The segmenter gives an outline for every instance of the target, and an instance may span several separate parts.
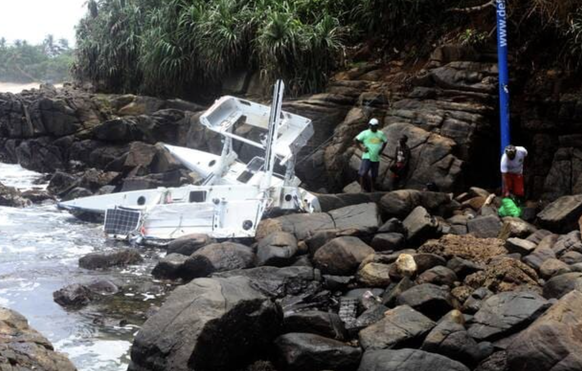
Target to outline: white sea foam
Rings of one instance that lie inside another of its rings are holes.
[[[0,163],[0,182],[4,185],[17,188],[21,190],[26,190],[34,188],[46,188],[46,185],[33,185],[34,181],[41,177],[42,174],[31,171],[24,169],[19,165],[10,164],[6,164]]]
[[[115,369],[122,370],[126,370],[128,366],[120,361],[129,351],[131,343],[127,341],[117,340],[93,340],[83,339],[75,336],[59,341],[54,344],[56,349],[68,355],[78,368],[84,370],[99,370],[106,369],[111,370]]]

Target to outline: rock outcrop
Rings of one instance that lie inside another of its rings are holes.
[[[55,351],[53,346],[45,337],[29,326],[28,321],[23,316],[18,313],[8,309],[0,307],[0,369],[8,371],[33,370],[56,371],[76,371],[75,366],[63,355]]]

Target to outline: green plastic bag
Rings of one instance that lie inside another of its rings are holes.
[[[501,206],[498,211],[499,216],[502,217],[519,217],[523,214],[521,208],[516,205],[514,201],[510,198],[503,198],[501,202]]]

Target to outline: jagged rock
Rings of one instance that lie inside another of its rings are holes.
[[[383,196],[379,203],[383,214],[390,217],[404,218],[412,212],[416,208],[421,206],[430,211],[438,212],[441,208],[450,204],[451,202],[451,198],[449,194],[436,192],[421,192],[421,191],[406,189],[408,190],[399,190],[390,192]]]
[[[50,180],[47,190],[54,195],[61,196],[65,194],[72,189],[78,184],[78,179],[72,175],[60,171],[56,171],[53,175]]]
[[[578,225],[578,220],[582,212],[582,195],[576,195],[574,196],[565,196],[560,198],[549,205],[540,213],[538,215],[539,224],[546,228],[558,232],[569,232],[580,227]]]
[[[278,337],[275,341],[276,352],[281,363],[285,370],[294,371],[316,371],[327,369],[342,371],[352,371],[356,369],[359,364],[362,354],[361,349],[353,347],[339,341],[308,333],[290,333]]]
[[[421,350],[443,355],[449,358],[470,366],[474,366],[486,356],[480,349],[476,341],[469,335],[464,326],[464,321],[461,312],[453,311],[443,318],[431,331],[427,336],[422,345]]]
[[[312,310],[310,311],[300,312],[285,314],[284,321],[284,332],[289,333],[296,332],[317,334],[325,337],[342,340],[345,335],[345,328],[338,315],[334,313]]]
[[[560,275],[571,272],[571,268],[567,264],[562,261],[555,259],[551,258],[543,262],[539,269],[540,275],[544,279],[548,280],[555,276]]]
[[[15,207],[24,207],[29,205],[32,203],[28,200],[23,198],[20,192],[15,188],[6,186],[0,183],[0,206]]]
[[[413,349],[403,349],[395,350],[386,349],[382,350],[369,350],[365,352],[358,371],[469,371],[469,369],[461,363],[450,359],[441,355]]]
[[[451,190],[455,188],[460,177],[463,162],[453,155],[456,144],[453,140],[440,135],[428,132],[417,126],[399,121],[382,128],[388,139],[387,148],[396,148],[398,138],[405,134],[409,137],[408,144],[411,150],[411,157],[409,169],[405,180],[401,186],[412,189],[421,189],[429,182],[433,182],[442,190]],[[391,181],[388,171],[391,154],[385,152],[380,161],[380,170],[379,178],[382,182],[382,187],[388,190],[391,186]],[[361,152],[356,150],[349,160],[350,169],[355,170],[359,168],[361,160]]]
[[[265,296],[251,286],[250,280],[244,277],[230,277],[232,278],[197,279],[174,290],[160,310],[146,321],[136,336],[131,349],[131,363],[129,367],[130,371],[155,370],[165,370],[186,371],[194,369],[202,371],[224,371],[242,367],[253,359],[260,350],[270,345],[282,328],[282,315],[280,309]]]
[[[568,293],[574,290],[582,291],[582,273],[576,272],[566,273],[555,276],[546,282],[543,289],[543,296],[548,299],[554,298],[559,299]]]
[[[434,320],[438,319],[443,315],[451,311],[454,307],[453,301],[449,289],[442,287],[426,283],[412,287],[401,294],[398,298],[398,303],[401,305],[407,305],[429,317]]]
[[[508,371],[507,366],[507,353],[504,351],[498,351],[493,354],[489,357],[481,362],[475,371]]]
[[[14,311],[0,307],[0,369],[8,371],[33,370],[54,371],[77,371],[76,367],[69,361],[65,355],[55,352],[52,344],[43,336],[38,332],[29,326],[28,322],[25,317]]]
[[[398,283],[392,287],[388,287],[382,297],[382,303],[389,307],[395,307],[398,301],[398,297],[404,292],[409,289],[415,286],[415,283],[409,278],[405,276]]]
[[[89,197],[93,195],[93,193],[89,190],[85,188],[80,187],[76,187],[66,193],[62,198],[61,201],[68,201],[80,198]]]
[[[552,250],[553,242],[557,241],[557,236],[552,235],[543,239],[538,245],[533,252],[524,258],[523,261],[531,267],[539,271],[543,263],[550,259],[556,259],[556,253]]]
[[[561,256],[565,253],[569,251],[575,251],[582,252],[582,242],[581,235],[579,231],[572,231],[566,235],[560,236],[552,248],[557,256]]]
[[[355,237],[339,237],[322,246],[315,254],[313,260],[316,267],[326,274],[337,275],[351,275],[355,273],[360,263],[369,255],[373,254],[374,250],[359,239]]]
[[[134,265],[143,262],[143,259],[138,251],[131,249],[126,249],[121,251],[110,253],[91,253],[79,259],[79,265],[81,268],[93,270],[110,268],[113,267],[120,267],[130,265]]]
[[[523,256],[527,256],[536,249],[536,244],[532,242],[523,239],[517,238],[509,238],[506,242],[505,246],[510,254],[515,253],[519,254]]]
[[[436,324],[427,317],[406,305],[402,305],[385,313],[385,317],[380,321],[360,331],[359,335],[360,343],[365,350],[374,349],[397,348],[409,343],[420,338],[429,332]]]
[[[300,295],[305,292],[312,293],[314,285],[317,292],[320,288],[322,278],[319,271],[310,267],[291,267],[279,268],[266,266],[257,268],[229,271],[214,274],[213,277],[222,278],[241,276],[249,278],[252,282],[253,287],[269,297],[280,298],[291,295]]]
[[[298,251],[297,240],[294,235],[284,232],[276,232],[271,234],[259,241],[257,249],[257,265],[284,266],[290,265],[295,255]]]
[[[152,276],[158,279],[167,279],[174,280],[180,278],[182,275],[182,269],[184,269],[184,264],[189,257],[181,254],[172,253],[167,255],[158,262],[152,271]]]
[[[397,233],[382,233],[375,235],[371,243],[371,247],[377,252],[390,251],[395,251],[404,249],[405,247],[406,240],[403,234]]]
[[[505,240],[512,237],[521,238],[526,238],[536,232],[537,228],[531,224],[519,218],[509,217],[502,218],[503,224],[500,234],[500,238]]]
[[[391,283],[390,274],[390,266],[386,264],[376,263],[369,263],[360,267],[357,274],[358,281],[367,287],[387,287]]]
[[[408,240],[416,243],[424,241],[429,238],[435,237],[438,230],[438,224],[434,217],[430,215],[426,209],[420,206],[419,206],[410,213],[403,222],[403,224],[407,231]]]
[[[90,289],[84,285],[78,284],[72,284],[61,289],[53,293],[53,298],[56,303],[64,307],[71,308],[79,308],[89,304],[92,298],[92,293]]]
[[[446,266],[446,260],[442,257],[438,255],[434,254],[426,253],[417,253],[413,255],[415,262],[417,266],[417,273],[420,274],[430,269],[434,268],[438,266]]]
[[[463,313],[474,314],[480,310],[485,300],[492,296],[493,296],[493,292],[485,288],[479,288],[471,293],[471,294],[464,302],[462,309]]]
[[[582,325],[582,293],[573,291],[562,298],[543,315],[518,336],[510,345],[507,350],[509,371],[523,370],[534,371],[556,371],[560,370],[567,371],[573,371],[582,369],[582,356],[579,351],[582,347],[582,339],[578,333]]]
[[[454,271],[446,267],[441,266],[437,266],[423,272],[417,279],[418,284],[428,283],[433,284],[440,286],[446,285],[452,288],[454,284],[458,279]]]
[[[463,279],[467,276],[474,273],[484,270],[486,266],[479,264],[475,263],[469,260],[464,259],[456,257],[447,262],[447,267],[453,271],[457,276],[458,278]]]
[[[206,277],[216,272],[230,271],[255,267],[256,256],[249,247],[241,244],[230,242],[224,242],[222,243],[215,243],[202,247],[194,253],[185,261],[181,270],[180,269],[181,278],[188,280],[200,277]]]
[[[372,324],[376,323],[384,318],[385,313],[390,309],[383,305],[378,302],[375,302],[361,314],[357,318],[354,325],[351,329],[355,328],[358,329],[362,329],[372,325]]]
[[[550,305],[547,300],[535,293],[529,292],[505,292],[492,296],[486,300],[479,311],[475,315],[469,328],[469,334],[474,338],[478,340],[495,340],[521,330],[540,316]]]
[[[467,224],[468,229],[468,233],[472,234],[476,237],[481,238],[496,238],[499,234],[501,230],[502,224],[500,220],[497,216],[490,215],[488,216],[482,216],[469,220]]]
[[[189,235],[186,235],[172,241],[168,244],[167,249],[168,254],[173,254],[175,253],[184,255],[189,256],[201,248],[212,243],[215,243],[215,241],[207,235],[203,234],[193,234]]]
[[[376,231],[380,224],[377,205],[374,203],[369,203],[349,206],[326,213],[300,214],[293,214],[262,221],[257,228],[256,239],[261,240],[269,234],[280,231],[294,234],[298,240],[304,240],[314,235],[316,232],[324,230],[344,230],[351,229],[359,231],[363,233],[372,233]]]
[[[38,189],[32,189],[30,190],[26,190],[21,193],[22,198],[31,202],[34,204],[36,204],[44,202],[48,200],[54,201],[56,200],[53,196],[49,195],[47,191]]]
[[[536,272],[531,268],[520,261],[506,257],[494,259],[486,266],[485,270],[467,276],[464,281],[465,285],[476,288],[484,287],[496,293],[526,288],[532,291],[539,291],[538,277]]]
[[[378,233],[382,234],[383,233],[398,233],[404,235],[406,234],[406,230],[400,220],[396,218],[392,218],[388,220],[378,229]],[[407,213],[405,216],[408,215]]]
[[[560,257],[560,260],[569,265],[573,265],[582,262],[582,255],[580,252],[574,251],[568,251]]]

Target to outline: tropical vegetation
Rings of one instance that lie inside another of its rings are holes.
[[[7,39],[0,37],[0,81],[16,83],[41,82],[59,83],[72,78],[70,73],[74,58],[72,49],[70,48],[68,40],[64,39],[56,40],[52,35],[48,35],[42,43],[37,45],[33,45],[24,40],[17,40],[12,43],[8,43]]]
[[[77,51],[74,72],[78,78],[92,81],[101,89],[114,92],[143,92],[153,94],[187,94],[191,87],[216,87],[236,71],[255,71],[268,80],[284,78],[295,94],[318,91],[326,84],[331,73],[349,62],[354,50],[367,46],[371,51],[370,58],[389,58],[404,51],[417,57],[425,56],[438,43],[456,34],[460,43],[482,44],[493,40],[495,25],[494,0],[207,0],[88,0],[88,13],[77,28]],[[580,0],[507,0],[511,22],[509,26],[516,43],[532,46],[551,35],[552,47],[562,48],[559,54],[570,61],[578,61],[582,51],[582,6]],[[523,32],[524,27],[533,32]]]

